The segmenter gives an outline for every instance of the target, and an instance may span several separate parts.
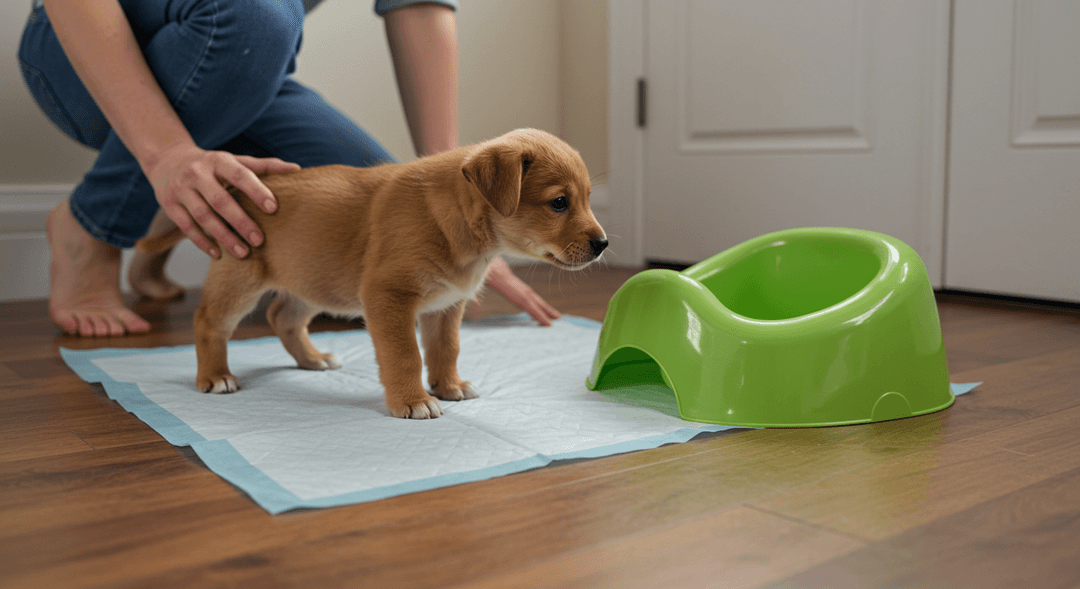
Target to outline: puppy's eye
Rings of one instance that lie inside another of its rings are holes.
[[[564,196],[560,196],[549,203],[552,209],[557,212],[561,212],[566,211],[569,207],[569,203],[568,199]]]

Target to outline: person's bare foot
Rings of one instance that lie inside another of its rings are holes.
[[[52,210],[47,219],[47,233],[52,255],[50,271],[50,317],[65,333],[86,336],[122,335],[128,332],[144,332],[150,329],[149,323],[125,307],[122,301],[119,286],[121,250],[95,239],[87,233],[72,215],[68,202],[64,201]]]
[[[129,284],[135,293],[142,297],[155,300],[171,300],[181,298],[184,294],[184,289],[165,275],[165,268],[167,261],[173,250],[171,248],[166,250],[149,254],[135,249],[128,266],[127,278]],[[160,209],[155,216],[148,230],[147,237],[162,235],[174,229],[175,225]]]

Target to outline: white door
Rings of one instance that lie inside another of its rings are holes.
[[[950,288],[1080,302],[1080,3],[1070,0],[957,0],[955,10],[953,87],[946,257],[946,285]]]
[[[842,226],[880,231],[905,241],[921,254],[936,285],[940,282],[944,207],[945,122],[949,21],[949,4],[940,0],[813,0],[653,0],[646,5],[643,20],[645,77],[648,83],[647,117],[643,141],[641,251],[645,259],[688,263],[699,261],[743,241],[777,229],[808,226]]]

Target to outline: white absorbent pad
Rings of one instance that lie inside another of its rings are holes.
[[[654,401],[632,405],[587,389],[585,383],[596,348],[600,323],[568,316],[547,328],[534,325],[524,314],[462,325],[459,373],[477,389],[481,398],[459,402],[440,401],[444,416],[433,420],[408,420],[391,417],[384,403],[372,341],[365,330],[313,334],[318,349],[335,354],[343,368],[317,372],[299,369],[275,336],[229,343],[229,365],[243,387],[231,395],[200,394],[195,388],[196,360],[194,346],[141,349],[104,349],[81,351],[60,349],[67,364],[86,381],[102,383],[108,395],[175,445],[191,447],[211,470],[243,490],[270,513],[362,502],[509,474],[547,465],[555,460],[603,456],[686,441],[699,434],[733,428],[682,421],[671,408],[656,407]]]

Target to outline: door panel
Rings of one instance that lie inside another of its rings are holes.
[[[941,273],[943,219],[945,108],[948,50],[948,5],[937,1],[884,2],[869,0],[823,0],[810,3],[779,0],[680,0],[648,3],[646,23],[646,72],[649,82],[649,119],[645,132],[643,238],[647,259],[693,263],[750,238],[779,229],[803,226],[846,226],[880,231],[901,238],[921,254],[936,282]]]
[[[678,150],[681,154],[715,154],[740,151],[837,150],[869,150],[867,101],[869,40],[866,35],[868,14],[859,0],[824,0],[813,3],[767,2],[744,5],[733,19],[731,6],[721,2],[688,2],[682,5],[675,36],[676,98],[675,107],[680,131]]]
[[[1080,70],[1080,3],[1045,0],[957,0],[955,9],[953,97],[946,253],[946,285],[951,288],[1080,302]]]

